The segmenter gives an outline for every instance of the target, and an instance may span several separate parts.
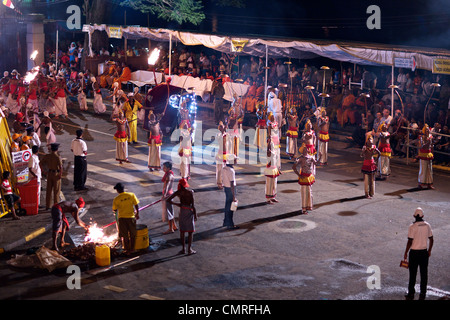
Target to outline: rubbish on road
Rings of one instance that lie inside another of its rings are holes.
[[[34,254],[28,255],[17,255],[13,258],[7,261],[7,264],[15,267],[26,268],[35,268],[46,269],[50,272],[60,268],[65,268],[72,264],[72,262],[54,250],[47,249],[44,245]]]

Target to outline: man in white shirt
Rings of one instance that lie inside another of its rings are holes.
[[[278,128],[281,128],[283,124],[282,121],[283,121],[282,104],[280,99],[279,99],[274,91],[270,91],[268,95],[268,113],[272,113],[274,115],[275,121],[278,125]],[[279,130],[279,137],[281,140],[281,130]]]
[[[74,175],[73,182],[75,191],[79,191],[88,190],[85,186],[87,175],[87,162],[86,158],[87,152],[87,147],[86,143],[82,138],[83,130],[79,129],[76,132],[77,137],[72,140],[71,146],[71,150],[74,155]]]
[[[418,268],[420,267],[420,291],[419,300],[424,300],[426,296],[428,277],[428,263],[434,241],[431,226],[426,222],[423,219],[424,214],[422,208],[417,208],[414,213],[415,222],[409,226],[408,233],[408,240],[404,256],[405,261],[408,257],[408,251],[409,253],[409,279],[408,292],[405,297],[409,300],[414,299],[416,278]]]
[[[233,218],[233,212],[231,209],[232,202],[236,201],[236,186],[235,171],[232,164],[227,163],[225,167],[223,167],[222,172],[222,182],[226,197],[225,206],[225,210],[223,226],[229,229],[237,229],[238,227],[234,225]]]
[[[38,154],[39,148],[37,145],[33,145],[35,146],[32,146],[32,155],[28,162],[28,166],[30,175],[34,178],[37,179],[38,189],[37,200],[38,198],[38,206],[40,203],[41,183],[42,174],[41,171],[39,158]]]

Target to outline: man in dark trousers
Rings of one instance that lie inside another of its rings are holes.
[[[87,162],[86,158],[87,154],[87,146],[86,142],[82,139],[83,130],[79,129],[76,132],[76,138],[72,140],[71,145],[71,150],[74,155],[74,172],[73,183],[75,191],[81,191],[89,189],[85,187],[85,184],[87,176]]]
[[[59,143],[51,143],[51,153],[45,155],[41,162],[42,166],[48,168],[47,175],[46,198],[46,210],[47,210],[56,203],[60,201],[61,184],[62,172],[62,160],[58,152],[59,147]],[[53,202],[51,201],[53,195]]]
[[[406,260],[409,252],[409,279],[408,292],[405,297],[408,300],[414,300],[416,277],[418,268],[420,267],[420,291],[419,300],[424,300],[426,296],[428,277],[428,263],[434,241],[431,226],[423,220],[424,214],[422,208],[417,208],[414,213],[415,222],[410,225],[408,231],[408,240],[404,256],[404,260]]]

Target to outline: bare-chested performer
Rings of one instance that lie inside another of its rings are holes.
[[[294,107],[291,107],[287,115],[288,131],[287,129],[286,136],[286,152],[289,156],[291,160],[297,153],[298,129],[298,116],[296,111]]]
[[[192,248],[193,233],[195,232],[195,221],[197,221],[197,216],[196,209],[194,203],[194,190],[187,189],[189,185],[186,179],[181,179],[178,184],[178,190],[171,195],[167,200],[170,204],[180,207],[179,220],[180,239],[182,244],[182,249],[179,254],[186,254],[185,245],[185,233],[188,232],[188,248],[187,252],[189,255],[197,253]],[[176,203],[172,202],[172,198],[179,196],[180,203]]]
[[[125,162],[129,163],[128,156],[128,137],[130,133],[130,128],[129,130],[128,122],[124,115],[122,111],[120,111],[117,118],[114,118],[113,121],[116,122],[117,130],[114,135],[114,139],[116,142],[116,160],[121,164]]]
[[[301,188],[302,208],[301,213],[306,214],[311,210],[313,210],[313,205],[312,186],[315,181],[315,167],[317,162],[305,146],[301,146],[300,151],[301,155],[296,160],[292,167],[294,172],[298,177],[298,182]],[[298,167],[301,167],[299,172]]]
[[[79,218],[80,209],[84,208],[85,204],[83,198],[79,198],[75,201],[63,201],[58,203],[53,206],[51,210],[52,222],[52,237],[53,243],[52,250],[59,251],[57,244],[57,239],[58,233],[61,233],[61,247],[67,246],[69,244],[64,241],[66,231],[70,230],[69,229],[69,223],[67,219],[66,214],[70,213],[75,220],[77,224],[87,230],[87,227],[83,221]]]
[[[303,135],[301,140],[302,144],[302,146],[306,147],[307,150],[309,155],[314,156],[317,154],[316,147],[315,149],[316,137],[315,132],[314,132],[311,121],[308,119],[305,125],[305,127]]]
[[[180,168],[180,174],[182,178],[189,179],[190,177],[190,166],[192,154],[192,140],[190,132],[188,126],[186,122],[182,122],[180,126],[180,147],[178,151],[179,155],[181,159]]]
[[[161,157],[162,135],[162,131],[160,127],[160,121],[162,117],[162,114],[156,116],[151,109],[148,116],[148,122],[150,133],[149,131],[148,147],[149,145],[148,165],[149,171],[157,170],[161,170]]]
[[[218,150],[216,156],[216,182],[219,189],[223,189],[222,176],[222,170],[226,163],[229,159],[229,155],[227,151],[227,134],[225,126],[221,120],[218,127],[219,132],[216,136],[218,143]]]
[[[329,133],[330,121],[325,108],[321,108],[321,113],[318,119],[319,134],[318,139],[318,146],[319,152],[322,156],[318,159],[319,161],[319,165],[327,165],[328,151]]]
[[[361,157],[364,159],[363,164],[361,171],[364,175],[364,184],[365,194],[366,198],[370,199],[374,196],[375,192],[375,174],[377,170],[377,166],[374,159],[374,155],[377,154],[380,156],[380,152],[377,147],[373,143],[373,137],[369,134],[366,139],[366,142],[362,149],[361,153]]]
[[[435,189],[433,185],[433,181],[432,160],[435,158],[432,152],[433,146],[433,137],[431,133],[430,129],[426,123],[422,130],[422,134],[419,141],[420,145],[419,154],[420,166],[418,179],[419,187],[420,188],[426,187],[430,189]]]
[[[233,155],[234,159],[234,164],[236,164],[239,156],[239,150],[240,136],[238,118],[238,114],[231,109],[230,108],[229,118],[228,116],[227,123],[227,149],[229,153]]]
[[[259,150],[266,150],[267,146],[267,107],[262,104],[264,103],[258,103],[257,108],[256,115],[258,120],[256,126],[256,131],[254,140],[254,144],[257,148],[257,152],[259,153]]]
[[[380,156],[378,162],[378,174],[381,178],[385,180],[390,174],[390,159],[391,155],[390,138],[390,134],[387,130],[387,124],[383,123],[380,125],[381,129],[379,133],[379,140],[378,149],[380,152]]]

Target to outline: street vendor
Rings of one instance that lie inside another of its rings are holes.
[[[84,200],[81,197],[74,201],[63,201],[53,205],[51,210],[52,220],[52,235],[53,243],[52,250],[59,251],[57,244],[57,239],[58,233],[61,233],[61,239],[60,241],[61,247],[67,246],[69,244],[64,241],[66,231],[70,230],[69,229],[69,223],[67,219],[66,214],[70,213],[75,220],[77,224],[87,230],[87,225],[79,218],[80,209],[84,208],[85,204]]]

